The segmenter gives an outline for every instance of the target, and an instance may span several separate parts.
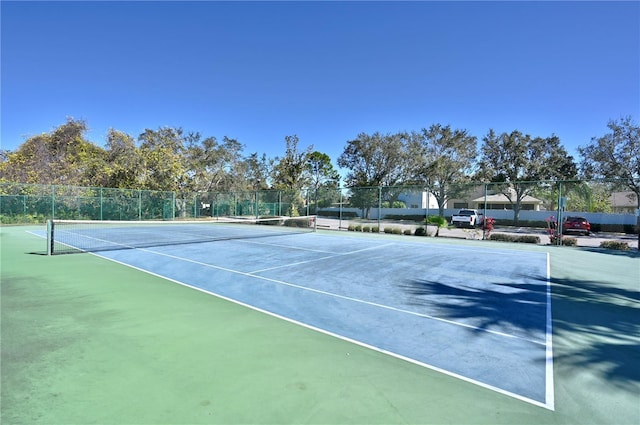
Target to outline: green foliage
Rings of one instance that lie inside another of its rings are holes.
[[[348,186],[393,186],[407,179],[410,173],[410,163],[407,157],[407,136],[402,133],[384,135],[378,132],[371,135],[364,133],[358,134],[357,138],[348,142],[343,152],[337,160],[339,166],[348,170],[346,181]]]
[[[43,133],[28,139],[14,152],[7,153],[6,160],[0,162],[0,180],[5,181],[31,183],[88,185],[96,181],[103,183],[106,166],[106,151],[86,140],[87,124],[83,121],[69,118],[66,123],[49,133]]]
[[[434,237],[439,237],[439,234],[440,228],[446,227],[448,226],[448,222],[446,218],[442,216],[429,216],[425,221],[427,224],[434,225],[437,227]]]
[[[577,246],[577,238],[569,237],[563,237],[562,240],[562,245],[567,246]]]
[[[636,198],[640,206],[640,158],[640,127],[629,116],[616,120],[612,120],[608,123],[609,133],[601,137],[594,137],[588,145],[579,147],[578,150],[583,158],[580,165],[583,174],[586,178],[601,177],[612,179],[620,179],[629,190],[636,194]]]
[[[402,201],[397,200],[390,203],[389,201],[385,201],[381,203],[381,207],[384,208],[393,208],[402,209],[407,208],[406,203]]]
[[[612,213],[612,207],[610,199],[611,193],[615,191],[610,185],[598,182],[571,182],[562,184],[562,188],[563,196],[567,199],[567,203],[566,207],[568,211],[595,212],[608,213]],[[557,201],[557,189],[554,194]],[[552,208],[557,208],[556,201]]]
[[[491,129],[483,139],[484,143],[482,151],[479,176],[500,184],[495,184],[494,188],[505,196],[511,204],[514,216],[514,222],[518,224],[522,200],[539,188],[539,184],[531,182],[560,179],[574,179],[577,174],[577,168],[572,158],[561,144],[557,135],[545,138],[539,137],[532,137],[517,130],[510,133],[505,132],[498,135]]]
[[[413,234],[413,231],[410,229],[405,229],[403,232],[404,235],[409,235],[409,236]]]
[[[445,217],[433,215],[434,216],[429,216],[426,220],[426,224],[434,225],[440,228],[442,227],[446,227],[448,224],[447,220]]]
[[[604,241],[600,243],[600,248],[610,249],[615,250],[629,250],[630,248],[629,244],[628,243],[617,241]]]
[[[5,225],[12,224],[41,224],[46,222],[46,217],[43,215],[10,215],[0,214],[0,223]]]
[[[519,243],[524,243],[539,244],[541,239],[537,236],[531,235],[514,235],[499,233],[494,233],[490,235],[489,240],[494,241],[499,241]]]
[[[327,154],[316,151],[309,153],[307,161],[307,171],[310,176],[310,187],[317,191],[321,200],[324,193],[326,203],[326,194],[332,194],[333,199],[338,194],[335,190],[331,191],[320,191],[321,188],[327,189],[336,188],[339,186],[340,177],[338,173],[334,168],[331,162],[331,158]]]
[[[422,227],[417,227],[414,234],[416,236],[428,236],[428,234],[426,228]]]
[[[430,193],[434,196],[438,203],[440,215],[442,215],[446,201],[461,195],[458,184],[466,180],[476,161],[477,153],[477,138],[469,134],[467,130],[453,129],[448,125],[434,124],[427,129],[423,128],[421,132],[412,134],[412,141],[416,144],[415,148],[417,153],[415,175],[425,183]]]
[[[274,187],[278,189],[285,189],[294,192],[299,192],[301,189],[310,185],[311,179],[308,172],[309,162],[312,152],[312,147],[308,147],[304,150],[300,151],[298,148],[299,138],[295,135],[285,137],[286,149],[285,155],[276,164],[274,168]],[[296,204],[302,204],[301,200],[296,199]]]

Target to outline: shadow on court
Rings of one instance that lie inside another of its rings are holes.
[[[639,334],[640,324],[639,315],[640,292],[597,282],[573,279],[552,278],[553,304],[553,325],[556,338],[554,361],[558,367],[587,368],[598,373],[611,384],[627,390],[640,390],[640,345]],[[522,310],[522,303],[541,303],[545,295],[545,286],[540,284],[516,285],[525,292],[516,301],[510,296],[487,289],[467,288],[423,280],[405,286],[404,290],[421,297],[427,296],[444,317],[453,320],[473,320],[480,329],[515,327],[531,331],[539,329],[539,320],[532,321]],[[457,299],[455,304],[446,300]]]
[[[437,310],[440,317],[455,321],[471,321],[476,328],[475,332],[480,334],[483,330],[498,329],[514,330],[530,334],[540,334],[544,333],[544,315],[546,304],[546,282],[542,281],[534,284],[522,283],[517,284],[501,283],[484,287],[471,287],[428,280],[418,280],[402,285],[402,289],[413,296],[413,304],[424,303]],[[512,290],[504,291],[505,287]],[[502,291],[494,289],[499,287]],[[516,291],[518,296],[514,298]],[[540,338],[545,339],[541,334]]]
[[[587,368],[599,374],[610,384],[628,390],[635,390],[637,395],[640,391],[640,369],[638,365],[640,361],[640,292],[591,281],[556,278],[552,280],[554,293],[554,331],[558,336],[555,357],[556,364],[560,366],[570,366],[574,368]],[[575,341],[580,343],[570,344]]]

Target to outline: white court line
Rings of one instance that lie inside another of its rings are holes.
[[[555,410],[554,383],[553,358],[552,339],[553,330],[552,326],[551,289],[551,280],[550,257],[549,251],[547,254],[547,278],[546,329],[546,367],[545,380],[546,384],[545,395],[546,407],[551,410]]]
[[[397,312],[425,318],[481,332],[487,333],[507,338],[520,340],[539,345],[545,345],[545,341],[527,338],[483,328],[430,315],[402,309],[356,298],[304,286],[284,281],[237,270],[227,268],[175,255],[160,252],[145,248],[138,248],[138,250],[178,260],[224,271],[295,288],[333,297]]]
[[[346,256],[362,252],[381,248],[394,245],[394,243],[389,243],[383,245],[372,247],[365,248],[358,250],[335,254],[323,257],[292,263],[291,263],[264,269],[254,270],[247,273],[253,275],[253,274],[267,271],[271,271],[277,269],[286,268],[303,264],[311,263],[342,256]],[[325,252],[323,251],[315,251],[318,252]]]
[[[494,246],[484,247],[479,251],[477,246],[459,246],[436,242],[432,241],[433,237],[406,237],[406,239],[395,239],[395,242],[404,245],[411,245],[421,247],[431,248],[439,251],[444,250],[461,251],[477,253],[479,252],[490,253],[499,253],[502,255],[510,255],[517,256],[534,254],[537,255],[545,255],[545,252],[539,252],[522,250],[505,248],[498,248]],[[313,237],[332,238],[339,237],[352,240],[363,240],[363,237],[353,236],[342,234],[335,234],[319,233],[307,233]],[[376,237],[394,237],[391,235],[383,235],[371,234],[371,240],[381,240]],[[472,242],[472,240],[465,240],[461,239],[460,242]],[[337,231],[325,231],[332,232],[338,233]],[[405,238],[403,235],[398,238]]]
[[[91,254],[140,271],[213,296],[256,311],[332,337],[400,359],[417,365],[490,390],[533,405],[554,411],[553,404],[543,403],[503,389],[482,382],[411,358],[353,339],[344,336],[336,333],[304,323],[240,301],[214,292],[173,279],[112,258],[106,257],[98,253],[91,253]],[[202,263],[204,265],[246,275],[246,273],[231,270]],[[166,255],[161,253],[146,249],[142,250],[155,254]],[[248,275],[252,277],[261,278],[260,276]]]
[[[550,253],[546,252],[547,268],[547,304],[546,337],[544,343],[516,336],[475,327],[461,323],[396,308],[301,286],[256,275],[175,256],[147,249],[139,249],[153,254],[165,256],[217,269],[294,287],[326,295],[418,316],[455,325],[510,338],[520,339],[540,345],[546,345],[546,375],[545,402],[543,403],[455,373],[355,340],[297,321],[240,301],[167,277],[97,253],[89,253],[91,254],[178,284],[219,298],[318,332],[404,360],[409,362],[462,380],[537,406],[553,411],[555,403],[554,392],[553,357],[552,343],[551,288]],[[456,250],[470,250],[466,248],[451,247],[443,245],[437,248]],[[521,254],[523,251],[509,250],[493,250],[505,253]],[[420,243],[404,242],[408,244],[424,245]],[[28,232],[40,237],[43,236],[34,232]],[[364,250],[357,250],[343,255],[354,253]]]
[[[328,254],[332,253],[331,251],[321,250],[283,244],[279,244],[266,242],[260,242],[252,240],[246,239],[230,239],[229,242],[248,243],[246,244],[264,245],[274,247],[278,247],[296,250],[313,252],[320,253],[324,253]]]

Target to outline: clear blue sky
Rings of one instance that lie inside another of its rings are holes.
[[[468,130],[480,140],[491,127],[498,132],[517,130],[536,136],[558,135],[571,153],[594,137],[607,133],[606,122],[629,114],[638,122],[640,107],[640,2],[149,2],[1,2],[1,148],[14,151],[27,137],[54,129],[70,116],[88,121],[90,141],[103,146],[108,128],[116,128],[137,137],[146,128],[170,126],[201,132],[203,136],[234,137],[246,146],[244,153],[265,153],[271,157],[284,155],[284,136],[298,134],[301,148],[311,145],[336,161],[348,141],[360,133],[412,131],[438,123]]]

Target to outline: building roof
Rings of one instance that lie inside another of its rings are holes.
[[[487,195],[486,199],[487,203],[511,203],[505,194],[500,193],[500,194]],[[521,203],[534,204],[541,204],[544,202],[541,200],[528,195],[526,195],[521,201]],[[485,202],[485,197],[483,196],[472,200],[472,202],[476,202],[481,203]]]

